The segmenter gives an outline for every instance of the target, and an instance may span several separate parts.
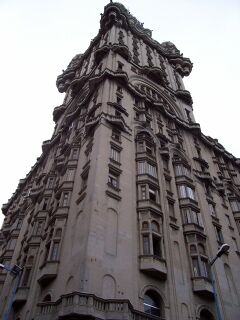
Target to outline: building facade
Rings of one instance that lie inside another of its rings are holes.
[[[191,94],[185,89],[182,78],[190,74],[193,64],[170,42],[159,43],[152,39],[150,30],[146,29],[122,4],[112,2],[105,6],[100,23],[100,30],[84,54],[75,55],[67,68],[57,79],[57,89],[65,94],[64,103],[53,110],[55,128],[51,139],[43,142],[42,154],[25,179],[20,180],[17,190],[7,204],[3,205],[4,221],[0,236],[0,263],[6,266],[19,265],[22,269],[20,282],[14,297],[10,319],[42,320],[57,319],[163,319],[167,320],[208,319],[217,319],[209,263],[223,243],[230,244],[230,251],[217,260],[212,269],[222,319],[238,320],[240,316],[240,282],[239,273],[240,251],[240,160],[228,153],[218,141],[202,134],[200,126],[194,119]],[[6,312],[16,280],[12,274],[3,269],[0,272],[0,316]]]

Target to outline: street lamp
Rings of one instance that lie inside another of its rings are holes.
[[[1,264],[0,265],[0,269],[3,269],[9,272],[10,272],[11,275],[16,277],[16,283],[12,291],[9,301],[8,306],[7,306],[3,316],[3,320],[8,320],[11,310],[14,298],[19,285],[22,271],[22,268],[17,265],[12,266],[14,267],[9,267],[5,265]]]
[[[215,286],[215,282],[212,271],[211,266],[212,268],[212,266],[218,258],[219,258],[225,253],[227,253],[230,247],[228,244],[223,244],[219,249],[215,257],[209,262],[210,268],[210,273],[213,290],[215,300],[215,304],[217,317],[218,320],[222,320],[221,314],[220,311],[218,299]]]

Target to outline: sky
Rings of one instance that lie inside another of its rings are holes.
[[[1,156],[0,161],[0,204],[6,203],[18,185],[19,179],[24,178],[41,154],[42,141],[50,139],[54,126],[52,115],[53,108],[62,104],[65,95],[59,93],[56,87],[56,79],[76,54],[84,52],[99,30],[100,13],[109,1],[97,0],[82,1],[78,0],[0,0],[0,114],[1,118],[0,133]],[[153,38],[159,42],[170,41],[174,43],[184,56],[190,58],[194,65],[191,75],[184,79],[186,89],[190,91],[194,102],[193,107],[196,120],[201,126],[203,133],[217,139],[230,152],[236,157],[240,157],[239,132],[238,128],[240,112],[239,104],[240,50],[240,0],[150,0],[146,1],[122,0],[121,2],[147,28],[153,30]],[[0,213],[0,226],[4,217]]]

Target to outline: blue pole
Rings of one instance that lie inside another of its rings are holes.
[[[218,320],[222,320],[221,314],[220,311],[218,299],[216,290],[215,285],[215,280],[213,276],[213,271],[212,273],[211,264],[210,266],[210,273],[213,290],[215,303],[215,304],[217,319]]]
[[[12,306],[16,293],[17,290],[20,283],[21,273],[21,272],[20,270],[17,274],[16,272],[16,282],[12,292],[10,298],[8,305],[8,307],[7,307],[5,312],[3,316],[3,320],[8,320],[9,318]],[[6,268],[7,271],[11,271],[13,270],[9,270]]]

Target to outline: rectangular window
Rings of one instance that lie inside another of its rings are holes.
[[[58,258],[59,254],[59,244],[60,246],[59,242],[53,242],[52,247],[52,249],[50,259],[52,261],[57,261],[59,257]]]
[[[40,235],[42,234],[43,226],[43,221],[37,221],[35,225],[34,232],[34,234],[39,236]]]
[[[49,189],[53,188],[54,184],[54,178],[53,177],[49,177],[48,182],[48,188],[51,188]]]
[[[152,236],[153,250],[153,254],[157,256],[161,257],[161,243],[160,239],[161,241],[160,237]]]
[[[188,168],[185,166],[181,164],[178,164],[174,166],[175,170],[175,175],[178,176],[185,176],[189,177],[191,176],[191,172],[190,172],[189,168]]]
[[[216,237],[218,242],[221,244],[225,243],[224,242],[223,236],[222,233],[221,228],[220,228],[216,226],[215,227]]]
[[[203,225],[202,219],[200,213],[195,211],[190,208],[184,208],[186,209],[182,209],[183,219],[184,224],[192,224],[192,223],[196,224],[200,226],[204,226]]]
[[[108,179],[108,185],[109,185],[114,188],[117,188],[118,190],[119,186],[119,175],[114,172],[110,170],[109,172]]]
[[[115,161],[118,162],[120,162],[120,152],[114,148],[112,147],[111,146],[111,151],[110,158]]]
[[[63,198],[62,205],[63,207],[68,206],[69,194],[68,192],[64,192],[63,194]]]
[[[240,212],[240,201],[238,200],[231,200],[230,203],[231,207],[233,212]]]
[[[196,257],[192,258],[193,272],[194,277],[199,277],[200,275],[200,270],[199,266],[198,259],[199,258]]]
[[[73,149],[72,152],[72,158],[73,160],[77,160],[78,156],[78,149]]]
[[[212,203],[208,203],[209,211],[211,215],[216,216],[215,207]]]
[[[22,282],[22,286],[25,287],[27,287],[29,284],[31,271],[32,267],[26,267],[25,270]]]
[[[150,246],[149,235],[143,235],[143,254],[148,255],[150,254]]]
[[[75,169],[68,169],[66,175],[66,180],[68,181],[72,181],[74,178]]]
[[[120,142],[121,140],[121,134],[119,130],[113,129],[112,132],[112,138],[117,141]]]
[[[139,141],[137,144],[137,152],[144,152],[145,151],[144,146],[144,142],[143,141]]]
[[[145,161],[138,161],[137,164],[137,174],[149,174],[149,175],[154,177],[157,178],[157,171],[156,166],[149,163]]]
[[[153,187],[149,187],[149,200],[156,202],[157,202],[157,190],[152,188]]]
[[[178,187],[179,197],[182,198],[189,198],[195,200],[194,192],[192,188],[188,186],[184,185],[179,185]]]

